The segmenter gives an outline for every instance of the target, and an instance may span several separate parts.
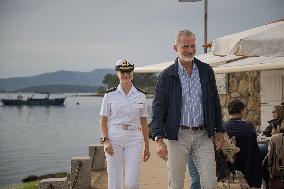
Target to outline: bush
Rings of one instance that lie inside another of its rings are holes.
[[[38,180],[38,176],[34,175],[31,175],[27,177],[23,179],[22,178],[22,182],[24,182],[24,183]]]

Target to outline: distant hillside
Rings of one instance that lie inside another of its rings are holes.
[[[95,93],[99,87],[95,86],[90,86],[66,85],[45,85],[41,86],[37,86],[25,88],[17,89],[20,91],[26,93],[38,92],[47,93],[78,93],[76,92],[85,93]],[[16,92],[18,91],[13,91]]]
[[[66,71],[60,71],[48,73],[46,73],[34,76],[26,77],[18,77],[12,78],[0,79],[0,91],[14,91],[25,88],[38,86],[51,85],[62,85],[85,86],[90,86],[94,87],[94,86],[98,87],[103,85],[102,81],[105,75],[108,74],[112,74],[114,73],[113,69],[95,69],[94,71],[88,72]]]

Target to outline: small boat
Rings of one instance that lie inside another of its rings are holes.
[[[33,98],[33,95],[25,100],[22,95],[18,95],[16,99],[1,99],[2,103],[5,105],[13,105],[20,106],[24,105],[37,106],[63,106],[64,104],[65,98],[49,98],[49,94],[48,93],[47,97],[43,98]]]

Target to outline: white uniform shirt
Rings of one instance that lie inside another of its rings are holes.
[[[101,108],[100,115],[108,117],[108,124],[111,125],[128,125],[139,126],[140,124],[140,117],[148,117],[147,110],[146,98],[145,94],[139,91],[132,85],[128,95],[126,96],[123,90],[119,84],[117,88],[115,91],[114,91],[106,93],[104,96]]]

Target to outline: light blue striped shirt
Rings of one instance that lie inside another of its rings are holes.
[[[193,68],[191,76],[189,75],[179,61],[178,64],[178,73],[180,78],[182,89],[182,101],[181,116],[180,125],[182,125],[196,127],[200,124],[204,124],[203,110],[202,103],[202,93],[200,79],[199,72],[198,68],[194,62],[193,63]]]

